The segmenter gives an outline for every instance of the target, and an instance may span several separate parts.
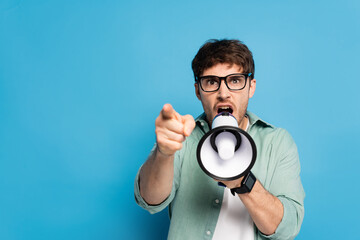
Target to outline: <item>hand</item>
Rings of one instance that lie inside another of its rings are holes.
[[[155,122],[155,127],[157,146],[157,151],[164,155],[169,156],[174,155],[176,151],[180,150],[182,147],[182,143],[186,137],[190,135],[193,130],[195,126],[194,118],[190,115],[183,116],[176,112],[170,104],[165,104],[162,110],[157,118]]]
[[[244,176],[241,177],[241,178],[230,181],[225,181],[215,180],[222,183],[226,186],[226,187],[230,189],[240,187],[241,185],[242,179],[243,181]]]

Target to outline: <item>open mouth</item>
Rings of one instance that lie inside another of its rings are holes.
[[[217,111],[218,115],[219,114],[223,112],[226,112],[232,114],[233,113],[233,109],[231,107],[225,106],[227,107],[219,107]]]

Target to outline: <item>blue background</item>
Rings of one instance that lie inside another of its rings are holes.
[[[166,239],[168,224],[167,210],[152,216],[136,205],[133,196],[133,183],[137,170],[144,161],[155,140],[154,121],[164,103],[171,103],[179,113],[198,116],[203,110],[194,93],[191,61],[200,46],[209,38],[237,38],[245,42],[253,52],[256,65],[257,90],[248,108],[270,123],[285,128],[291,133],[298,145],[302,168],[301,176],[306,193],[304,222],[298,239],[349,239],[358,236],[359,192],[357,172],[360,166],[358,153],[360,128],[359,93],[360,4],[356,0],[334,1],[172,1],[58,0],[0,0],[0,239]]]

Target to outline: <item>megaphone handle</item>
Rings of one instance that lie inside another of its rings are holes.
[[[254,175],[250,170],[248,173],[248,174],[245,175],[241,183],[241,186],[239,187],[234,188],[230,189],[231,192],[234,197],[235,195],[235,193],[241,194],[246,193],[252,192],[251,191],[256,181],[256,177]]]

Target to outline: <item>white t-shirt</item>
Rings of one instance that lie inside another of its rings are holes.
[[[213,240],[254,240],[254,230],[253,221],[249,213],[237,194],[236,193],[234,197],[231,193],[230,189],[225,188],[224,193],[223,200],[219,216],[213,237]],[[249,121],[247,117],[248,122],[247,123],[246,132],[249,126]]]

